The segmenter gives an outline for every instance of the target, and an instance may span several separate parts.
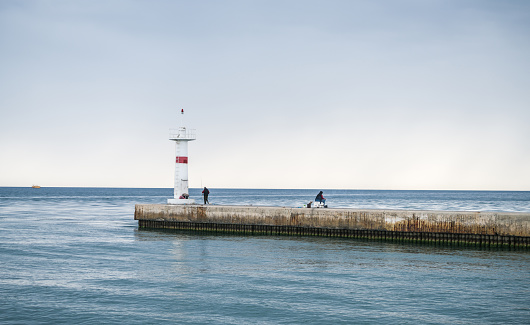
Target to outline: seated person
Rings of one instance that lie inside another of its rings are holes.
[[[320,202],[320,203],[325,205],[326,200],[323,196],[323,191],[320,191],[317,195],[315,199],[315,202]]]
[[[189,194],[185,193],[184,193],[178,198],[181,199],[188,199],[189,198]]]

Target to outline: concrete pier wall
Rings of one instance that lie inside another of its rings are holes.
[[[478,212],[389,210],[376,210],[301,208],[249,206],[177,205],[135,205],[135,220],[139,220],[140,227],[185,229],[194,229],[191,224],[201,225],[202,229],[226,231],[241,230],[252,232],[263,232],[295,234],[332,234],[345,237],[361,235],[389,238],[402,237],[435,240],[440,237],[445,240],[480,241],[495,242],[516,241],[521,246],[530,246],[530,213]],[[234,227],[234,225],[240,225],[246,227]],[[504,237],[518,237],[509,239]]]
[[[396,231],[410,231],[481,234],[512,236],[530,236],[530,213],[484,212],[421,211],[401,210],[373,210],[306,208],[267,207],[243,206],[181,205],[135,205],[135,220],[149,220],[233,224],[288,226],[319,228],[361,229]]]

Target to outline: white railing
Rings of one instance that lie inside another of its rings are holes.
[[[169,138],[170,139],[196,140],[196,130],[194,129],[187,129],[182,127],[178,129],[170,129]]]

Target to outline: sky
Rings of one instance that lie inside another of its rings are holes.
[[[432,190],[530,190],[530,1],[446,0],[318,0],[256,0],[226,1],[132,0],[50,1],[4,0],[0,2],[0,186],[150,187],[173,188],[175,145],[169,138],[169,129],[179,127],[180,109],[185,109],[184,126],[196,130],[197,140],[189,143],[189,187]]]

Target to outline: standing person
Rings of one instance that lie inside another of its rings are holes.
[[[202,191],[204,198],[204,204],[209,204],[208,198],[209,192],[209,191],[205,186],[203,191]]]
[[[323,191],[320,191],[317,195],[315,199],[315,202],[320,202],[320,203],[325,205],[326,200],[323,196]]]

